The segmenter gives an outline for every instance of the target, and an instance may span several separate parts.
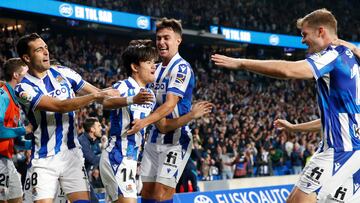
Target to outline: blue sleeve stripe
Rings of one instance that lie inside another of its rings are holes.
[[[73,86],[75,92],[77,92],[81,90],[84,86],[85,85],[85,81],[83,80],[82,80],[75,86]]]
[[[185,93],[178,89],[174,87],[170,88],[167,90],[167,94],[168,93],[170,92],[176,95],[181,97],[182,98],[183,97]]]

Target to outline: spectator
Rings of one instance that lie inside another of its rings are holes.
[[[102,130],[101,125],[97,118],[92,117],[88,117],[84,122],[83,127],[85,132],[81,135],[79,137],[79,142],[82,148],[85,160],[85,167],[88,174],[90,172],[89,171],[93,169],[98,168],[100,159],[101,152],[100,143],[101,143],[100,138],[102,137],[101,130]]]

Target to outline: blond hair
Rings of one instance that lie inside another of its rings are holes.
[[[307,26],[309,26],[315,28],[320,27],[318,26],[323,26],[327,28],[335,34],[337,34],[337,20],[336,20],[334,15],[331,12],[324,8],[313,11],[304,17],[297,20],[297,26],[300,30],[304,25],[306,22]]]

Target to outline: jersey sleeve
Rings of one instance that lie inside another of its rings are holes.
[[[82,76],[73,70],[67,67],[59,66],[58,65],[58,69],[61,74],[65,76],[68,81],[69,81],[71,85],[73,90],[76,92],[80,91],[84,86],[85,85],[85,81],[82,78]]]
[[[313,73],[314,77],[316,80],[320,78],[334,69],[336,60],[339,56],[339,52],[335,49],[329,49],[331,50],[324,51],[320,53],[317,53],[313,54],[306,58],[306,61],[309,63]]]
[[[120,94],[120,97],[126,97],[127,95],[127,91],[128,89],[125,83],[126,82],[120,81],[119,81],[112,85],[112,88],[118,90]]]
[[[37,86],[33,86],[29,84],[25,83],[19,83],[15,88],[15,94],[17,97],[19,102],[23,105],[28,109],[30,109],[33,111],[35,110],[42,97],[44,95]]]
[[[190,82],[190,80],[192,76],[192,71],[190,65],[188,64],[181,63],[173,68],[170,75],[170,78],[168,86],[167,93],[171,92],[172,93],[182,98],[183,97],[188,86]]]

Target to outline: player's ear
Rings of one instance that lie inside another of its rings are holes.
[[[180,45],[182,41],[182,37],[179,35],[176,40],[178,44],[179,45]]]
[[[139,66],[137,64],[133,63],[130,65],[133,73],[137,73],[139,70],[138,71]]]
[[[28,54],[24,54],[21,58],[27,63],[30,63],[30,56]]]

